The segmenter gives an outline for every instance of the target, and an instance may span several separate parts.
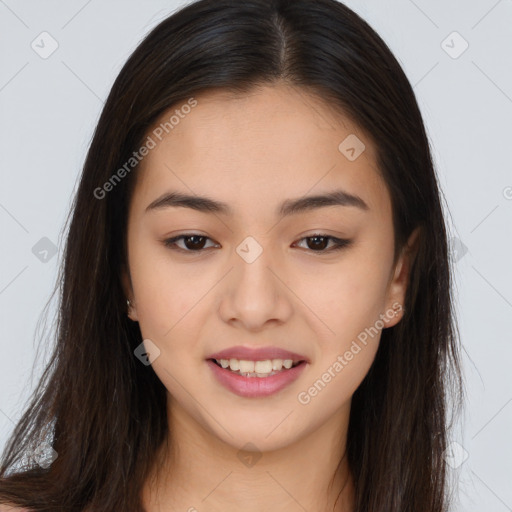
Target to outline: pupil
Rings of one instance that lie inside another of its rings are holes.
[[[204,242],[205,237],[196,235],[186,237],[185,241],[185,245],[186,245],[188,249],[199,249],[203,248]],[[193,241],[191,245],[189,242],[190,240],[194,240],[195,238],[196,242],[195,244]],[[197,243],[197,239],[202,239],[202,245],[201,243]],[[189,246],[192,245],[192,247]]]
[[[326,246],[326,237],[309,237],[308,246],[310,248],[315,249],[324,249]],[[324,242],[320,244],[320,246],[317,244],[318,240],[322,240]],[[313,247],[310,247],[310,242],[312,241],[316,241],[313,243]]]

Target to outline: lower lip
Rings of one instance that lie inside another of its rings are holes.
[[[206,360],[218,381],[230,391],[242,397],[262,397],[269,396],[283,389],[297,379],[306,366],[306,362],[302,362],[296,366],[287,370],[283,370],[276,374],[266,377],[245,377],[223,368],[219,366],[211,360]]]

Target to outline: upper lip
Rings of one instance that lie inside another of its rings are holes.
[[[207,359],[214,359],[218,360],[223,359],[232,359],[255,361],[278,359],[286,360],[290,359],[295,362],[304,361],[309,362],[309,359],[305,356],[277,347],[259,347],[251,348],[243,346],[234,346],[210,355]]]

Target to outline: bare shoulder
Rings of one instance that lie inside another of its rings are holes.
[[[30,512],[28,509],[4,504],[0,504],[0,512]]]

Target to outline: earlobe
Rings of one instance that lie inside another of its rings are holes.
[[[410,278],[410,273],[419,248],[419,243],[420,227],[417,227],[410,236],[406,244],[403,248],[399,259],[397,263],[393,274],[393,278],[389,286],[388,295],[388,299],[386,317],[386,327],[391,327],[397,324],[403,316],[405,309],[405,300],[407,288]]]
[[[128,313],[127,313],[129,318],[133,321],[138,321],[138,318],[135,307],[134,306],[130,300],[131,299],[127,299],[126,304],[127,302]]]
[[[129,318],[133,321],[138,321],[138,317],[136,311],[133,299],[129,298],[133,296],[133,291],[129,274],[124,265],[121,274],[121,280],[122,288],[124,293],[127,298],[126,302],[127,310],[127,314]]]

